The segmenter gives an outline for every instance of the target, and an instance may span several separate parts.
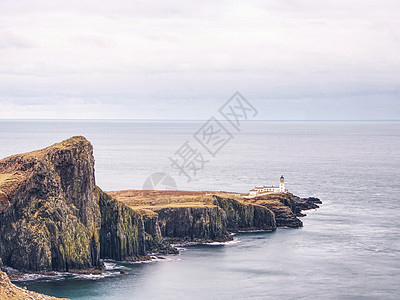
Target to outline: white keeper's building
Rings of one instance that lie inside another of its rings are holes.
[[[274,186],[267,186],[257,187],[257,186],[249,191],[249,196],[258,196],[262,194],[284,193],[285,193],[289,192],[288,191],[285,187],[284,177],[283,174],[280,178],[280,185],[276,187]]]

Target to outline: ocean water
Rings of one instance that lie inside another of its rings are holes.
[[[245,192],[257,184],[278,184],[279,178],[283,173],[288,190],[297,195],[319,197],[323,202],[319,210],[306,212],[307,217],[303,218],[304,227],[300,229],[279,229],[274,232],[236,234],[232,243],[185,247],[179,255],[172,255],[152,262],[135,264],[107,262],[107,270],[103,276],[74,276],[61,274],[57,277],[23,281],[18,284],[46,294],[73,299],[400,299],[400,122],[268,122],[258,121],[242,123],[239,133],[226,123],[222,123],[232,134],[233,138],[213,157],[193,139],[193,135],[206,121],[49,121],[0,121],[0,157],[41,148],[74,135],[83,135],[93,143],[96,162],[96,183],[106,191],[141,187],[148,176],[157,172],[163,172],[173,177],[179,189],[198,190],[220,190]],[[190,182],[173,167],[170,160],[186,141],[208,161]],[[119,274],[120,269],[126,270],[126,274]]]

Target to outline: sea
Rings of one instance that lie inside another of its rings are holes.
[[[307,216],[302,218],[304,228],[280,228],[273,232],[235,233],[233,242],[181,247],[181,254],[163,256],[144,263],[129,263],[106,261],[106,271],[101,275],[78,275],[58,273],[51,277],[27,275],[15,284],[42,293],[76,300],[127,299],[376,299],[400,299],[400,121],[242,121],[239,127],[226,121],[215,122],[214,135],[203,131],[210,126],[207,120],[190,121],[79,120],[1,120],[0,125],[0,157],[39,149],[76,135],[84,135],[94,146],[96,183],[104,190],[141,189],[150,176],[167,176],[170,181],[152,181],[155,189],[171,189],[171,179],[178,190],[225,191],[244,193],[256,185],[277,185],[282,174],[285,178],[286,188],[296,195],[303,197],[319,197],[323,203],[319,209],[305,212]]]

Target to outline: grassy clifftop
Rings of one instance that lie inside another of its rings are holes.
[[[146,214],[152,213],[157,215],[159,224],[163,237],[192,241],[197,241],[228,240],[231,238],[229,232],[233,231],[248,230],[274,230],[276,226],[274,213],[267,208],[256,204],[249,203],[238,197],[234,193],[214,192],[178,191],[162,191],[124,190],[126,191],[107,192],[112,196],[134,209]]]
[[[190,209],[209,208],[213,208],[217,207],[223,210],[227,219],[227,229],[231,231],[261,229],[273,229],[277,227],[302,227],[303,223],[297,216],[304,216],[300,210],[318,208],[317,203],[321,203],[319,199],[313,198],[302,199],[290,193],[279,193],[267,195],[249,199],[244,198],[234,193],[225,192],[197,191],[164,191],[142,190],[125,190],[123,191],[107,192],[133,209],[140,211],[144,214],[153,214],[168,210],[172,213],[173,209],[178,210],[184,208]]]

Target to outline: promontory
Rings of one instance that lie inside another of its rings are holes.
[[[41,150],[11,156],[0,160],[0,257],[3,265],[24,272],[46,272],[53,271],[76,272],[101,272],[104,259],[123,260],[131,260],[145,259],[151,253],[178,253],[170,244],[190,242],[228,241],[232,239],[232,232],[255,230],[274,230],[278,227],[299,227],[303,225],[298,217],[304,209],[317,208],[318,199],[314,198],[301,199],[290,193],[269,195],[245,199],[233,193],[211,192],[126,190],[106,193],[96,186],[94,167],[93,147],[83,136],[76,136]]]

